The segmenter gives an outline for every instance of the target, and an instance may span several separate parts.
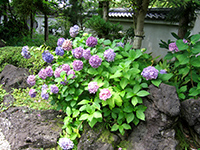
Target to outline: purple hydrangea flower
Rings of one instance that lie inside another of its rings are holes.
[[[54,74],[55,78],[56,78],[60,77],[60,73],[65,70],[61,69],[63,68],[56,68],[56,71],[55,69]]]
[[[121,47],[124,48],[124,43],[120,42],[116,44],[117,47]]]
[[[45,80],[47,76],[46,74],[46,70],[42,68],[39,72],[38,75],[41,79]]]
[[[73,56],[78,59],[82,58],[84,49],[81,47],[79,47],[72,50],[72,52]]]
[[[58,87],[54,84],[55,85],[51,85],[50,89],[52,93],[57,94],[59,91]]]
[[[89,64],[94,68],[97,68],[101,65],[102,59],[98,57],[100,56],[96,55],[92,55],[94,56],[91,56],[89,60]]]
[[[90,50],[88,49],[84,50],[83,51],[83,57],[87,60],[89,60],[91,56]]]
[[[183,39],[184,44],[185,43],[187,43],[189,42],[185,39]]]
[[[47,50],[43,52],[42,55],[43,60],[48,63],[51,63],[54,59],[53,55]]]
[[[64,49],[63,51],[62,47],[56,47],[55,52],[56,55],[63,56],[64,54]]]
[[[74,145],[72,141],[70,139],[66,138],[60,138],[60,139],[58,143],[60,147],[64,150],[68,150],[73,149]]]
[[[42,100],[43,99],[48,100],[49,96],[49,95],[46,90],[43,90],[41,93]]]
[[[156,79],[158,75],[158,71],[159,72],[155,67],[151,66],[144,68],[141,74],[145,79],[146,77],[146,80],[152,79]]]
[[[97,91],[99,87],[97,84],[97,82],[91,82],[88,84],[88,88],[90,95],[91,93],[95,94]]]
[[[114,59],[116,55],[117,54],[115,54],[113,49],[109,49],[105,51],[104,54],[105,59],[109,62],[114,61]]]
[[[62,81],[61,80],[60,84],[65,85],[66,85],[66,82]]]
[[[53,76],[53,71],[51,66],[49,66],[45,69],[46,73],[46,76],[50,77]]]
[[[82,70],[83,66],[83,62],[79,60],[75,60],[74,62],[73,60],[73,69],[76,71],[78,71]]]
[[[169,51],[174,52],[178,52],[179,51],[177,46],[176,45],[175,41],[174,43],[170,43],[169,46]]]
[[[35,89],[30,89],[29,94],[31,98],[37,97],[36,96],[37,93]]]
[[[75,72],[71,69],[72,70],[68,71],[67,75],[73,74],[73,77],[70,79],[74,79],[76,76],[75,77]]]
[[[28,46],[24,46],[23,48],[22,46],[22,50],[21,55],[26,59],[32,58],[31,57],[29,50],[29,47]]]
[[[70,66],[68,64],[64,64],[63,63],[62,68],[67,74],[70,69]]]
[[[67,39],[67,40],[64,41],[62,45],[62,47],[63,49],[68,51],[71,50],[73,45],[72,46],[72,41],[71,41]]]
[[[86,45],[90,47],[95,47],[97,44],[97,39],[96,38],[91,36],[92,37],[89,37],[86,41]]]
[[[105,101],[111,97],[112,95],[110,91],[108,91],[110,90],[105,88],[101,90],[100,89],[99,97],[100,99]]]
[[[77,36],[79,32],[79,26],[77,25],[73,25],[75,26],[71,27],[69,32],[71,37],[73,37],[73,38]]]
[[[164,69],[162,69],[162,71],[161,69],[159,73],[162,74],[167,74],[166,70]]]
[[[29,77],[28,75],[27,82],[28,84],[32,86],[34,86],[36,82],[35,77],[34,75],[30,75]]]
[[[48,85],[44,84],[43,86],[42,84],[42,91],[43,91],[48,89]]]
[[[59,38],[57,42],[57,46],[61,47],[63,43],[65,40],[64,38]]]

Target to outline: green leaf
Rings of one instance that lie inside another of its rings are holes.
[[[106,40],[102,43],[105,45],[111,45],[111,41],[110,40]]]
[[[123,128],[127,130],[131,129],[131,126],[125,123],[121,125],[123,126]]]
[[[119,126],[119,130],[122,136],[123,135],[124,135],[125,132],[123,126]]]
[[[114,100],[116,105],[120,107],[121,106],[122,106],[123,99],[122,101],[122,99],[118,93],[115,93],[113,97]]]
[[[79,110],[75,110],[74,112],[73,110],[73,116],[71,117],[75,118],[80,114]]]
[[[134,60],[136,55],[136,54],[135,50],[130,50],[129,53],[129,58],[130,60]]]
[[[178,55],[177,58],[178,59],[180,64],[183,65],[184,64],[188,64],[189,63],[189,59],[187,54],[180,54],[182,55]]]
[[[133,110],[134,110],[132,105],[129,105],[124,108],[123,109],[124,112],[129,113],[133,112]]]
[[[167,81],[174,75],[172,73],[168,73],[166,74],[159,74],[159,78],[163,81]]]
[[[132,97],[136,94],[133,93],[133,91],[129,92],[127,92],[126,97],[127,99]]]
[[[200,90],[198,90],[195,86],[193,89],[192,87],[189,91],[189,96],[198,96],[196,95],[200,94]]]
[[[122,78],[120,82],[120,85],[123,90],[127,85],[129,83],[128,79],[124,78]]]
[[[134,85],[133,89],[133,93],[136,94],[141,88],[141,86],[139,84],[135,84],[137,85]]]
[[[60,78],[57,78],[53,81],[59,83],[64,79]]]
[[[138,98],[137,97],[133,97],[131,101],[132,105],[135,106],[138,104]]]
[[[145,115],[143,111],[139,110],[137,110],[136,113],[137,118],[141,120],[145,121]]]
[[[112,110],[115,106],[115,102],[114,97],[112,97],[106,100],[108,103],[110,109]]]
[[[160,83],[161,85],[162,80],[158,79],[154,80],[151,80],[152,84],[153,84],[158,87],[159,87]]]
[[[63,71],[60,73],[60,77],[63,79],[65,79],[66,75],[66,73],[67,72]]]
[[[88,100],[83,100],[79,102],[78,105],[82,105],[87,104],[91,101]]]
[[[193,57],[192,56],[191,61],[192,66],[196,67],[200,67],[200,57]]]
[[[66,109],[66,113],[69,117],[72,113],[72,112],[70,107],[67,107]]]
[[[92,68],[90,68],[90,70],[89,68],[87,72],[90,74],[94,75],[98,74],[98,71],[96,69]]]
[[[150,93],[144,90],[140,90],[142,91],[139,91],[136,95],[140,97],[144,97],[150,94]]]
[[[93,113],[93,117],[96,118],[102,118],[102,115],[100,111],[96,111]]]
[[[124,46],[124,50],[126,51],[129,51],[133,46],[128,43]]]
[[[167,53],[167,55],[165,55],[164,60],[170,60],[174,57],[172,53]]]
[[[183,92],[187,91],[187,85],[183,86],[179,89],[179,92]]]
[[[137,126],[139,122],[140,122],[138,118],[135,117],[133,121],[133,122],[135,125],[136,126]]]
[[[110,76],[110,79],[115,78],[121,77],[122,75],[122,74],[119,70],[115,72],[115,74]]]
[[[67,126],[66,131],[67,133],[71,135],[72,134],[72,130],[71,126]]]
[[[65,101],[69,101],[72,100],[73,97],[71,95],[67,95],[69,96],[65,97]]]
[[[192,53],[196,54],[200,53],[200,42],[197,42],[194,46],[191,51],[192,51]]]
[[[92,129],[94,126],[97,122],[98,121],[94,118],[89,122],[88,123]]]
[[[179,40],[178,41],[177,39],[176,44],[179,50],[185,50],[189,48],[188,44],[183,42],[183,40],[181,39]]]
[[[79,119],[80,120],[87,120],[89,116],[89,115],[85,113],[81,115]]]
[[[111,127],[111,131],[117,131],[119,129],[119,125],[115,124]]]
[[[126,115],[126,119],[127,123],[129,123],[133,121],[135,117],[136,116],[132,113],[130,113]]]
[[[200,39],[200,34],[196,34],[192,36],[191,39],[191,43],[194,44]]]

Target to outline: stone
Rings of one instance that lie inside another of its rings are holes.
[[[57,146],[57,142],[59,138],[62,131],[63,121],[63,114],[60,112],[53,110],[33,110],[26,107],[9,107],[8,109],[0,113],[0,126],[4,135],[6,140],[8,141],[11,146],[11,150],[22,150],[24,149],[39,150],[42,148],[46,149],[49,148],[54,148]]]
[[[96,124],[92,129],[89,125],[85,124],[84,126],[84,130],[82,135],[79,141],[77,149],[80,150],[113,150],[116,148],[113,146],[120,142],[120,138],[116,135],[112,133],[107,129],[106,129],[99,123],[100,124]]]
[[[15,100],[13,96],[10,94],[8,94],[4,96],[3,101],[3,106],[5,107],[9,107],[13,105],[11,104],[13,104]]]
[[[131,133],[128,138],[125,142],[123,141],[120,145],[128,150],[175,150],[178,143],[175,138],[175,131],[173,128],[177,121],[179,116],[180,108],[180,103],[177,96],[176,91],[172,86],[161,84],[159,88],[152,85],[149,86],[149,90],[150,94],[147,98],[143,98],[144,105],[148,108],[145,112],[145,122],[140,122],[137,126],[132,129]]]
[[[200,99],[190,99],[186,100],[182,102],[181,103],[181,117],[187,122],[189,126],[193,126],[195,131],[196,131],[196,134],[197,132],[200,137]]]
[[[28,70],[29,69],[19,68],[12,65],[6,65],[4,69],[0,74],[0,84],[3,84],[3,88],[8,92],[9,92],[13,89],[11,88],[25,88],[30,87],[27,83],[27,81],[26,83],[27,78],[30,74]]]

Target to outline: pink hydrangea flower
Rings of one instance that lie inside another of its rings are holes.
[[[55,69],[54,74],[55,78],[56,78],[60,77],[60,73],[65,70],[61,69],[63,68],[56,68],[56,71]]]
[[[32,86],[34,86],[36,82],[35,80],[35,76],[34,75],[30,75],[27,79],[27,83]]]
[[[105,88],[101,90],[100,89],[99,97],[100,99],[105,101],[111,97],[112,95],[110,91],[108,91],[110,90]]]
[[[71,41],[67,39],[67,40],[64,41],[62,45],[62,47],[63,49],[68,51],[72,49],[72,41]]]
[[[79,60],[75,60],[74,62],[73,60],[73,68],[75,71],[79,71],[83,69],[83,62]]]
[[[174,43],[170,43],[169,46],[169,51],[174,52],[178,52],[179,51],[178,46],[177,48],[175,41]]]
[[[88,84],[88,88],[90,95],[91,93],[95,94],[97,91],[99,87],[97,84],[97,82],[91,82]]]
[[[67,74],[70,69],[70,66],[68,64],[64,64],[63,63],[62,68]]]
[[[46,76],[50,77],[53,76],[53,71],[51,66],[49,66],[45,69],[46,73]]]
[[[45,80],[47,76],[46,75],[46,70],[42,68],[38,74],[38,75],[41,79]]]

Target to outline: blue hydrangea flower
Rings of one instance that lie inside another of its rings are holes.
[[[57,46],[61,47],[63,43],[65,40],[64,38],[59,38],[57,42]]]
[[[55,52],[56,56],[57,55],[63,56],[64,54],[64,49],[63,51],[62,47],[56,47]]]
[[[57,94],[59,91],[58,87],[54,84],[55,85],[51,85],[50,89],[52,93]]]
[[[49,95],[46,90],[43,90],[41,93],[42,100],[43,99],[48,100],[49,96]]]
[[[149,67],[144,68],[141,74],[145,79],[146,77],[146,80],[155,79],[157,78],[158,74],[159,71],[154,67],[153,66],[149,66]]]
[[[75,26],[71,27],[69,32],[71,37],[73,37],[73,38],[77,36],[79,32],[79,26],[77,25],[73,25]]]
[[[96,38],[91,36],[92,37],[89,37],[86,41],[86,45],[90,47],[95,47],[97,44],[97,39]]]
[[[24,46],[23,48],[22,46],[22,50],[21,55],[26,59],[32,58],[31,57],[29,50],[29,47],[28,46]]]
[[[124,43],[120,42],[116,44],[117,47],[121,47],[124,48]]]
[[[162,74],[167,74],[167,71],[164,69],[162,69],[162,71],[161,69],[159,73]]]
[[[60,147],[64,150],[68,150],[73,149],[74,145],[74,144],[70,139],[66,138],[60,138],[59,142],[58,143]]]
[[[114,61],[114,59],[116,55],[117,54],[115,54],[113,49],[109,49],[105,51],[104,54],[105,59],[109,62]]]
[[[78,71],[82,70],[83,66],[83,62],[79,60],[75,60],[74,62],[73,60],[73,69],[76,71]]]
[[[102,59],[98,57],[100,56],[96,55],[92,55],[94,56],[91,56],[89,60],[89,64],[94,68],[97,68],[101,65]]]
[[[36,96],[37,93],[35,89],[30,89],[29,94],[31,98],[37,97]]]
[[[43,60],[48,63],[51,63],[54,59],[53,55],[47,50],[43,52],[42,55]]]

